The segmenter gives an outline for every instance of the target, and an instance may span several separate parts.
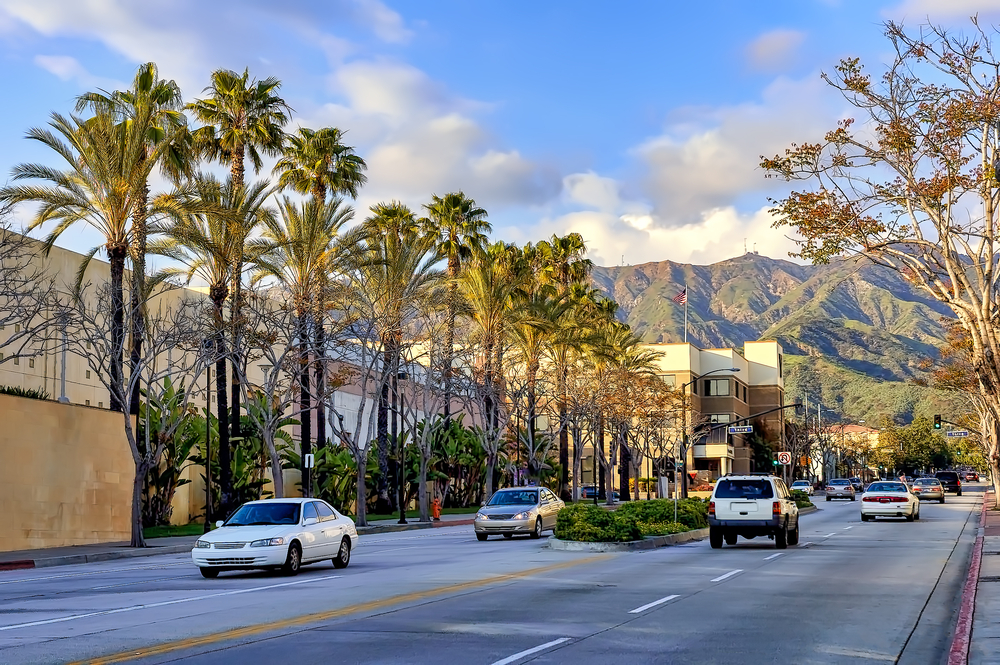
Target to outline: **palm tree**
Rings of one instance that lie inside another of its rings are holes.
[[[452,378],[451,374],[454,351],[455,325],[458,302],[458,277],[461,271],[463,262],[472,257],[473,253],[481,250],[486,241],[486,234],[492,231],[491,225],[486,221],[487,211],[477,206],[475,201],[460,191],[440,197],[434,194],[431,203],[424,206],[430,216],[423,222],[423,233],[434,238],[438,254],[447,260],[447,315],[444,345],[445,351],[444,369],[445,385],[444,414],[446,418],[450,415]]]
[[[381,386],[376,425],[379,450],[379,500],[382,511],[391,506],[389,495],[389,439],[390,377],[397,371],[404,326],[420,308],[428,306],[433,290],[440,278],[440,272],[432,268],[437,259],[434,249],[434,239],[418,233],[419,223],[413,212],[402,203],[394,202],[377,204],[371,208],[373,214],[366,219],[360,230],[363,238],[351,259],[356,281],[356,295],[365,311],[372,317],[381,342],[383,356]],[[398,421],[393,417],[393,430]]]
[[[210,85],[203,90],[210,95],[204,99],[198,99],[186,106],[204,126],[193,133],[195,147],[204,156],[229,163],[231,177],[234,187],[243,187],[245,183],[245,160],[248,156],[256,173],[262,167],[262,155],[278,156],[285,144],[284,126],[288,121],[289,106],[276,94],[281,85],[280,81],[272,77],[259,81],[250,79],[247,68],[242,75],[230,70],[220,69],[212,72]],[[235,314],[234,321],[240,317],[243,265],[237,263],[231,275],[231,311]],[[232,387],[232,410],[230,414],[230,429],[238,434],[240,426],[240,385],[235,369]],[[238,328],[234,328],[233,351],[238,354],[239,347]],[[232,362],[239,362],[235,355]]]
[[[355,154],[353,147],[343,144],[343,133],[339,128],[328,127],[315,131],[308,128],[299,128],[298,133],[288,136],[283,155],[273,169],[273,174],[280,174],[278,184],[281,189],[291,188],[302,194],[310,194],[317,206],[325,205],[328,192],[334,195],[348,194],[353,198],[357,197],[359,189],[368,180],[364,173],[367,167],[364,160]],[[314,321],[316,364],[315,372],[316,394],[321,397],[325,391],[325,325],[323,314],[326,308],[323,303],[317,302]],[[316,406],[316,446],[322,448],[326,442],[326,418],[324,405],[320,401]],[[316,283],[316,296],[326,292],[325,275],[320,275]]]
[[[284,196],[279,206],[280,218],[271,220],[266,226],[263,237],[274,246],[261,270],[281,280],[291,298],[295,313],[298,331],[300,367],[300,449],[302,461],[302,485],[305,496],[311,491],[309,472],[304,466],[305,456],[311,452],[311,410],[308,367],[310,350],[308,340],[310,321],[316,321],[326,306],[326,278],[340,262],[339,254],[343,248],[337,243],[338,233],[353,218],[354,210],[337,197],[329,202],[313,199],[300,204]],[[281,470],[276,451],[271,450],[276,496],[282,496],[283,488],[279,481]],[[321,362],[318,373],[327,371]],[[316,395],[322,400],[322,392]]]
[[[148,62],[139,67],[129,90],[109,92],[103,91],[85,93],[77,99],[77,112],[87,108],[112,115],[122,124],[135,123],[145,127],[147,157],[157,144],[171,138],[159,162],[160,172],[176,184],[181,176],[188,175],[192,161],[189,154],[190,135],[186,130],[187,119],[182,110],[183,106],[180,88],[174,81],[160,79],[156,63]],[[143,340],[144,309],[141,296],[146,291],[147,205],[141,205],[133,214],[131,255],[132,269],[132,283],[130,287],[130,367],[134,370],[140,359]],[[138,414],[140,385],[136,382],[132,390],[129,413]],[[147,181],[144,192],[145,200],[149,195],[149,186]]]
[[[161,274],[182,276],[188,283],[196,276],[208,283],[213,309],[216,334],[216,381],[221,500],[221,509],[225,512],[229,509],[233,493],[228,400],[226,389],[226,358],[231,352],[226,350],[224,305],[233,296],[230,287],[236,266],[255,263],[272,248],[266,241],[252,239],[256,230],[273,222],[275,212],[266,206],[266,201],[273,191],[265,180],[247,187],[239,186],[229,177],[224,183],[209,175],[200,175],[176,192],[159,198],[156,203],[171,213],[172,223],[154,227],[163,237],[150,243],[150,252],[168,257],[181,263],[186,267],[165,269]],[[230,325],[235,328],[240,325],[230,303]],[[233,361],[234,375],[239,370]]]

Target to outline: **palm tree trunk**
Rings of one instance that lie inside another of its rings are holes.
[[[231,395],[229,415],[230,431],[232,438],[241,437],[241,384],[242,342],[241,338],[242,322],[242,278],[243,262],[239,260],[234,268],[230,302],[230,315],[232,330],[231,362],[232,372],[230,386]]]
[[[314,381],[316,412],[316,432],[315,441],[317,450],[324,448],[327,442],[326,437],[325,383],[326,366],[325,361],[325,333],[323,317],[319,314],[316,321],[315,346],[315,377]]]
[[[245,184],[245,168],[244,164],[245,158],[245,148],[244,143],[240,142],[234,146],[231,158],[231,175],[233,182],[237,187],[242,188]]]
[[[124,408],[125,387],[123,373],[124,331],[124,304],[123,291],[124,265],[127,253],[127,248],[123,246],[108,246],[107,251],[109,256],[111,285],[111,356],[109,360],[109,379],[112,387],[109,398],[109,407],[111,411],[122,412]]]
[[[560,431],[559,453],[560,473],[559,492],[560,498],[565,500],[569,481],[569,434],[567,424],[567,397],[568,369],[564,358],[562,358],[558,368],[559,417]]]
[[[145,323],[144,316],[145,280],[147,239],[148,235],[146,212],[149,190],[148,183],[143,189],[143,201],[133,217],[133,266],[130,295],[130,373],[134,375],[140,363],[142,350]],[[140,381],[134,381],[130,397],[129,414],[138,415],[140,402]]]
[[[632,455],[628,445],[626,427],[624,423],[618,423],[618,431],[617,442],[619,446],[619,484],[620,488],[619,497],[622,501],[626,501],[630,500],[630,476]]]
[[[457,291],[458,285],[456,280],[460,269],[459,261],[457,256],[449,257],[447,294],[448,292],[444,371],[445,384],[444,397],[444,415],[446,420],[445,427],[450,416],[452,396],[452,370],[454,351],[455,328],[457,305]]]
[[[385,513],[391,511],[391,501],[389,493],[389,480],[390,476],[389,461],[389,446],[388,421],[390,390],[389,382],[393,361],[393,354],[391,342],[383,342],[383,350],[381,386],[377,408],[377,421],[376,425],[377,433],[379,477],[377,483],[378,496],[376,508],[376,513]]]
[[[223,518],[227,517],[231,507],[232,493],[232,481],[231,446],[228,420],[225,348],[224,333],[220,332],[216,341],[217,360],[216,364],[217,422],[219,434],[219,455],[220,475],[219,479],[220,491],[220,508]]]
[[[367,496],[366,483],[367,457],[368,448],[365,446],[363,456],[355,454],[355,461],[357,468],[356,499],[356,526],[367,526],[366,509],[366,500]]]
[[[307,497],[311,495],[311,469],[306,468],[306,456],[312,453],[311,429],[312,421],[310,390],[308,331],[306,315],[299,316],[299,330],[300,350],[299,354],[300,366],[299,382],[300,386],[300,452],[301,458],[300,462],[302,495]]]
[[[136,464],[136,471],[133,483],[133,487],[131,507],[131,532],[130,547],[141,548],[146,547],[143,530],[142,520],[143,486],[145,479],[148,475],[149,469],[145,463]]]

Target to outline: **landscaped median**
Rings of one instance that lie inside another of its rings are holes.
[[[583,551],[623,551],[647,549],[702,539],[708,537],[707,502],[691,498],[677,501],[676,510],[677,520],[674,522],[675,502],[667,499],[627,502],[612,511],[587,503],[568,506],[559,512],[554,538],[548,540],[549,549]]]

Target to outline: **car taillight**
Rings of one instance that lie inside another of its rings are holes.
[[[921,488],[917,487],[914,487],[913,490],[914,493],[917,493],[921,491]]]
[[[776,501],[775,501],[773,502],[772,503],[772,514],[775,515],[780,515],[781,511],[781,507],[780,502]]]
[[[716,513],[715,504],[714,500],[709,502],[708,510],[708,514],[713,515],[717,514]]]
[[[907,502],[907,498],[905,497],[892,497],[891,496],[890,501],[894,503],[898,503]]]
[[[862,498],[863,503],[864,502],[878,502],[880,498],[872,496],[867,496]]]
[[[826,491],[834,491],[835,489],[835,487],[831,486],[827,486],[826,489]]]

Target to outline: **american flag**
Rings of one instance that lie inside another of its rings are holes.
[[[685,288],[680,292],[672,299],[675,303],[683,305],[687,303],[687,295],[686,288]]]

